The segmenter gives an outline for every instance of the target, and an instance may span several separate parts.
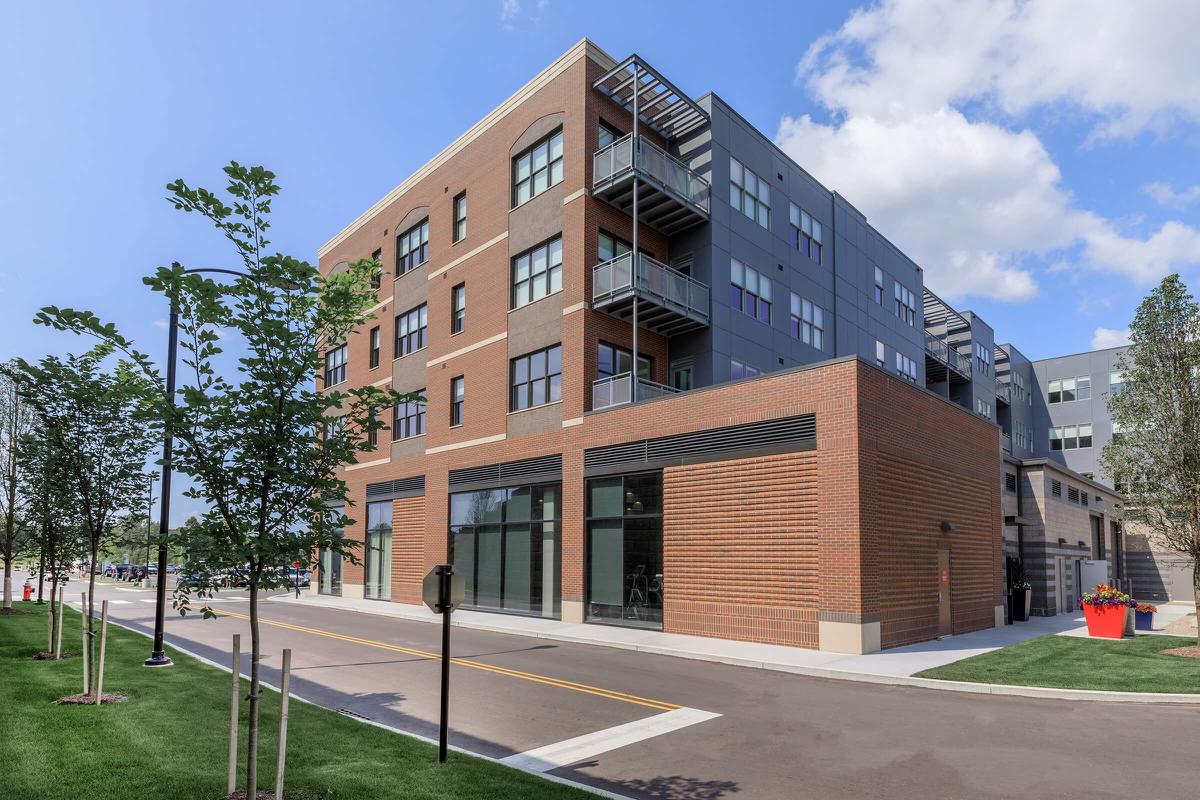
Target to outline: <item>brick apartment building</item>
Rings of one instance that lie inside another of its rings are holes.
[[[389,385],[402,392],[420,391],[428,402],[397,407],[378,450],[345,470],[357,522],[344,534],[364,542],[362,566],[337,563],[322,553],[319,592],[418,604],[421,576],[448,558],[467,576],[468,608],[861,653],[1005,622],[1005,556],[1024,555],[1040,613],[1063,611],[1079,588],[1079,564],[1121,550],[1112,490],[1047,455],[1048,443],[1033,433],[1034,366],[974,315],[953,310],[923,286],[922,270],[874,229],[846,199],[824,188],[714,94],[692,100],[636,55],[620,63],[584,39],[320,248],[320,267],[326,274],[373,254],[386,265],[372,324],[326,354],[326,384]]]

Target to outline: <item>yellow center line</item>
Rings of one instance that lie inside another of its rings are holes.
[[[604,688],[498,666],[463,658],[450,658],[451,664],[485,671],[517,679],[530,681],[578,692],[664,711],[676,710],[682,707],[665,701],[651,699]],[[260,618],[260,623],[272,626],[414,656],[431,660],[440,660],[440,654],[303,626]],[[222,609],[212,609],[213,613],[248,621],[250,616]]]

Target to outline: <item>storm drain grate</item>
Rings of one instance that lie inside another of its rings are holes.
[[[364,720],[370,720],[370,718],[366,716],[346,708],[338,708],[335,712],[348,716]]]

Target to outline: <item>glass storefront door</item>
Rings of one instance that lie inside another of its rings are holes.
[[[392,501],[372,502],[367,504],[367,527],[364,546],[364,594],[367,599],[390,600],[392,563]]]
[[[465,607],[556,618],[560,615],[561,511],[559,483],[477,491],[453,494],[450,498],[450,517],[451,562],[466,579]]]
[[[591,479],[587,485],[587,617],[589,621],[658,628],[662,627],[663,591],[662,525],[662,488],[661,473],[640,474]]]
[[[319,552],[319,566],[318,593],[336,596],[342,596],[342,555],[323,548]],[[343,532],[339,531],[339,535]]]

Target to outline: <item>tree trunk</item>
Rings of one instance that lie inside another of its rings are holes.
[[[45,536],[43,539],[43,546],[39,555],[37,604],[43,604],[43,590],[45,563],[45,545],[48,540]]]
[[[5,556],[4,563],[4,592],[3,609],[12,609],[12,559]]]
[[[1193,578],[1194,600],[1196,604],[1197,612],[1197,644],[1200,645],[1200,553],[1193,554]]]
[[[257,760],[256,761],[259,714],[260,670],[261,647],[258,614],[258,601],[257,578],[254,574],[254,568],[251,566],[250,593],[250,618],[252,658],[251,663],[251,678],[249,702],[247,743],[247,781],[246,788],[247,798],[256,798]]]
[[[88,618],[88,650],[85,656],[88,660],[89,668],[88,673],[89,679],[88,694],[93,691],[96,680],[95,662],[93,655],[95,650],[94,619],[95,566],[98,548],[98,543],[92,543],[90,563],[87,612]]]
[[[57,657],[57,653],[55,649],[55,634],[58,622],[57,617],[57,572],[52,570],[51,577],[51,593],[50,610],[51,614],[50,637],[47,651],[53,654]]]

